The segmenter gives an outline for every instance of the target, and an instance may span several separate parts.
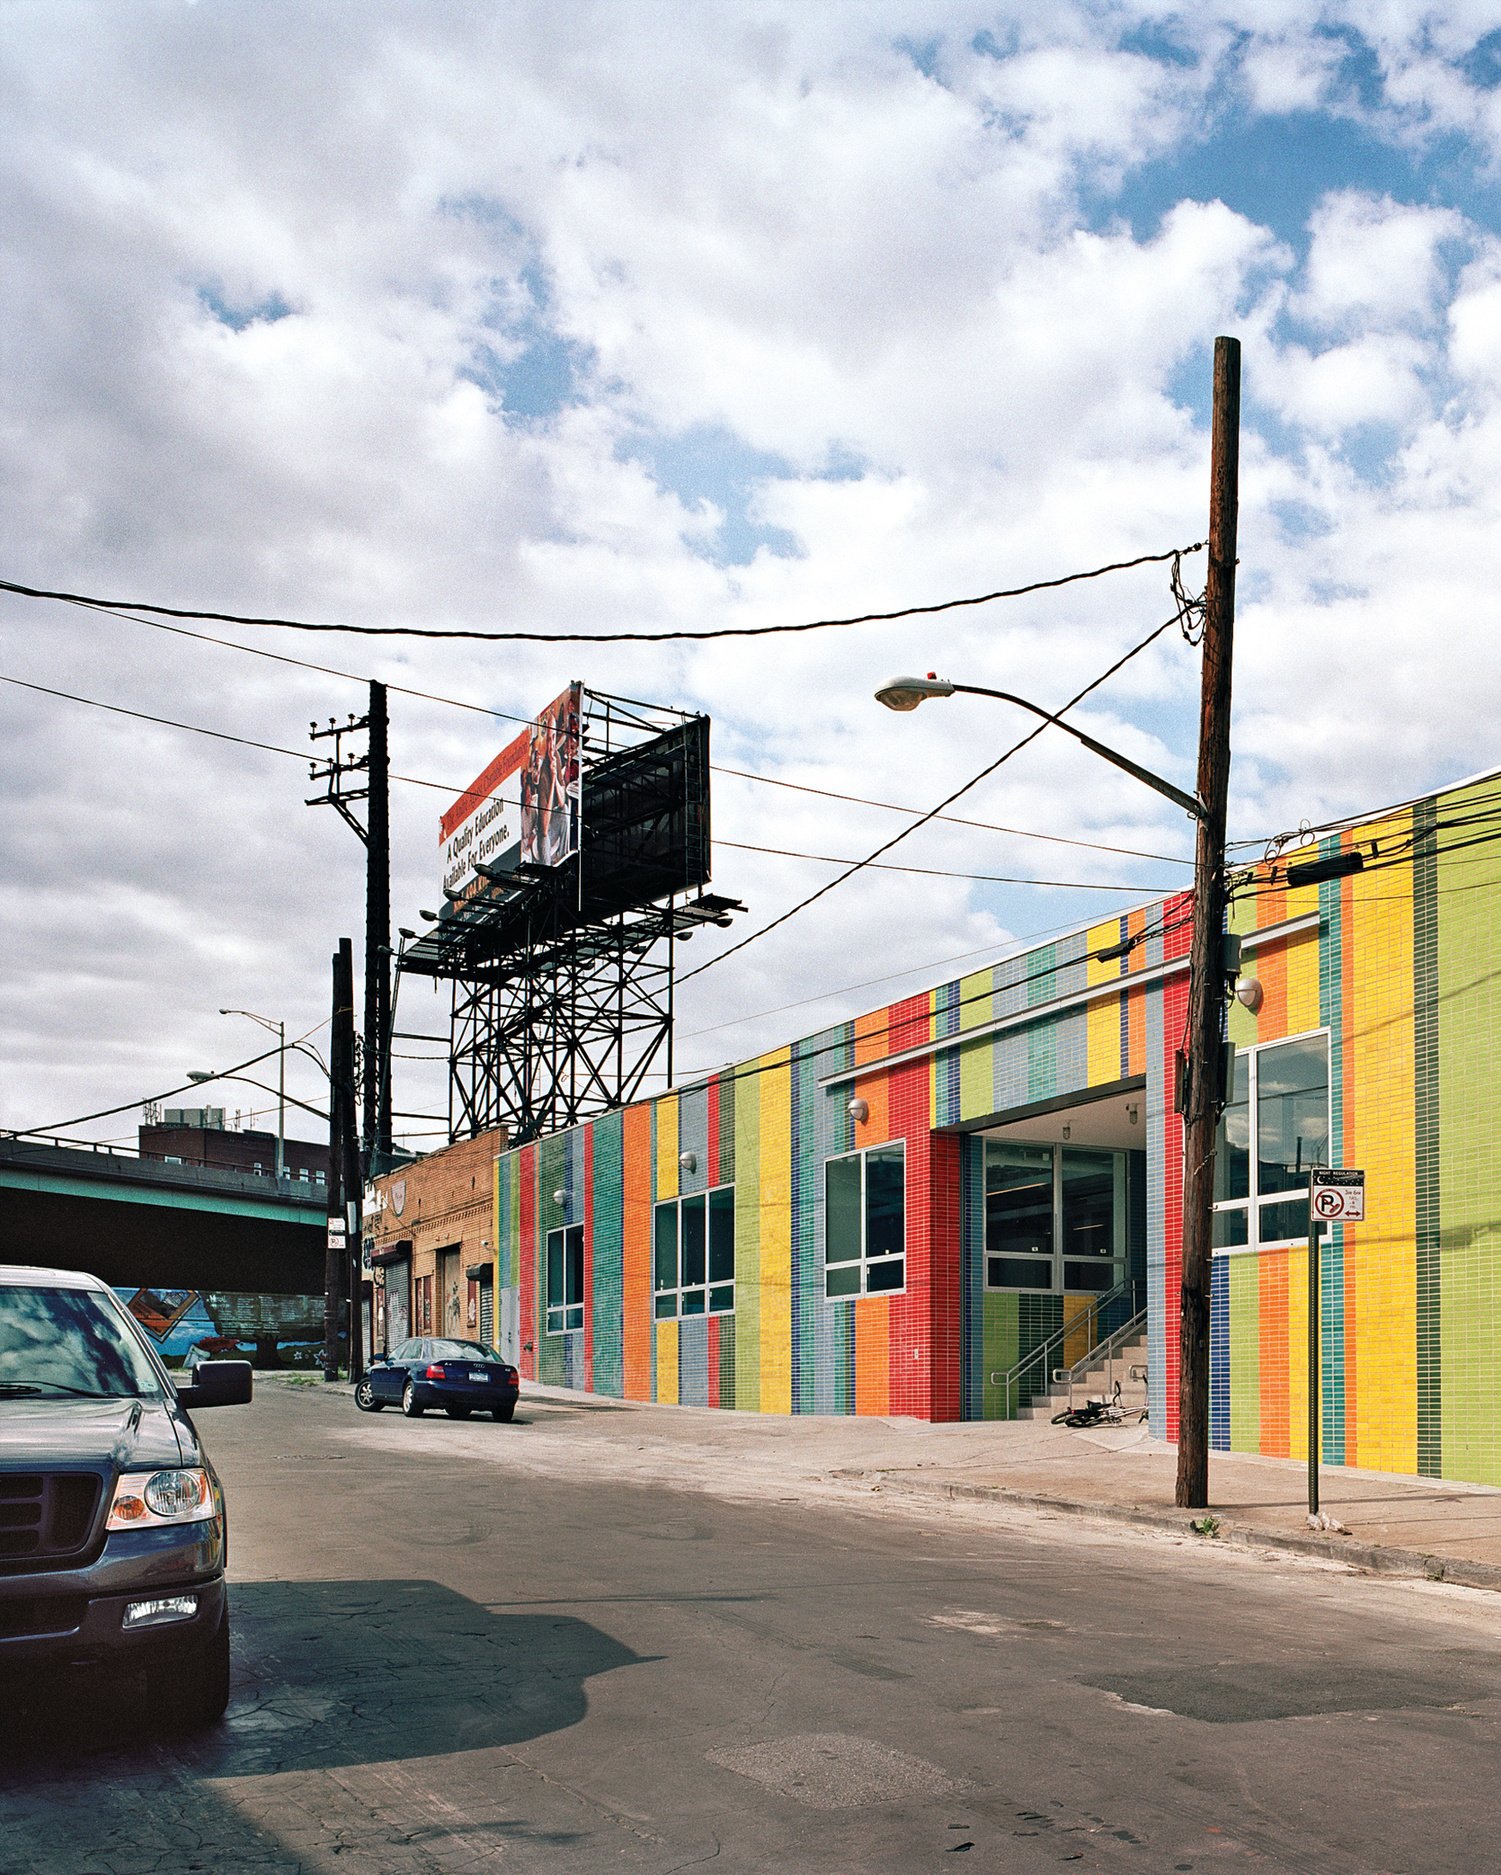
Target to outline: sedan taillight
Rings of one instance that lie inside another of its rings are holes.
[[[441,1380],[446,1378],[446,1367],[440,1363],[433,1363],[426,1368],[424,1377],[430,1380]]]

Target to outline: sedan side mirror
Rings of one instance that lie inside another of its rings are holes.
[[[195,1408],[251,1403],[253,1387],[252,1364],[246,1360],[205,1361],[194,1368],[191,1383],[175,1382],[178,1400],[184,1407]]]

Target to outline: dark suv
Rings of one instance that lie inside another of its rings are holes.
[[[207,1362],[176,1387],[143,1331],[104,1283],[86,1274],[0,1265],[0,1667],[34,1674],[47,1665],[146,1669],[153,1701],[166,1719],[196,1728],[220,1716],[228,1697],[229,1631],[225,1583],[226,1527],[222,1489],[185,1408],[249,1402],[252,1370],[245,1361]]]

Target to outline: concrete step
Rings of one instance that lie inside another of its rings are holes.
[[[1145,1408],[1147,1401],[1146,1379],[1132,1379],[1131,1368],[1144,1372],[1147,1364],[1147,1342],[1143,1337],[1118,1350],[1112,1363],[1103,1360],[1083,1371],[1074,1383],[1073,1396],[1076,1405],[1092,1397],[1109,1395],[1117,1378],[1121,1384],[1120,1406],[1128,1415]],[[1017,1418],[1027,1420],[1050,1420],[1069,1405],[1068,1385],[1054,1382],[1046,1394],[1038,1394],[1029,1405],[1019,1408]]]

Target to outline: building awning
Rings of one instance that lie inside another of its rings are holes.
[[[477,1280],[483,1283],[487,1281],[493,1281],[495,1267],[493,1262],[484,1262],[470,1265],[466,1267],[466,1277],[471,1280]]]
[[[409,1260],[413,1250],[413,1240],[400,1240],[385,1248],[373,1251],[369,1260],[372,1266],[385,1266],[404,1260]]]

